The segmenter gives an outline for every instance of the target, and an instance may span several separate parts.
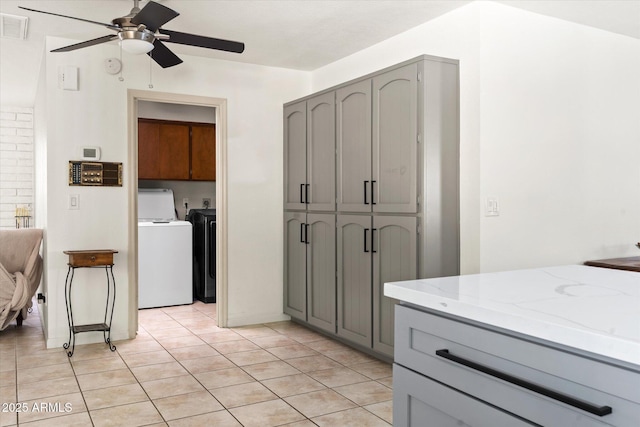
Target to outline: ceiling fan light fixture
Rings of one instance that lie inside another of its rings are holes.
[[[151,33],[143,31],[133,30],[124,30],[119,32],[118,36],[120,40],[120,47],[127,52],[134,54],[144,54],[150,52],[154,47],[153,43],[155,38]]]

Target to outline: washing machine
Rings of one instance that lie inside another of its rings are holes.
[[[187,221],[178,220],[176,214],[173,191],[169,189],[139,189],[138,194],[138,308],[147,308],[180,305],[193,303],[192,258],[193,237],[192,224]]]

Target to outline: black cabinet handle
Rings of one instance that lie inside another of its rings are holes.
[[[470,360],[451,354],[448,349],[436,350],[436,355],[478,371],[532,391],[590,413],[601,417],[612,413],[612,408],[608,406],[597,406],[562,393],[547,388],[531,382],[474,362]]]
[[[372,182],[371,180],[371,203],[372,205],[376,205],[376,202],[374,200],[374,196],[375,192],[374,185],[377,181],[373,180]]]
[[[300,203],[305,203],[304,198],[303,200],[304,195],[303,197],[304,188],[305,184],[300,184]]]
[[[364,183],[364,204],[367,205],[370,203],[367,200],[367,193],[368,193],[367,189],[367,185],[369,181],[365,180]]]
[[[301,243],[305,243],[305,238],[304,240],[303,234],[305,227],[305,223],[301,223],[300,226],[300,241]]]
[[[305,244],[309,244],[309,224],[305,224]]]
[[[373,253],[377,253],[377,251],[375,249],[375,232],[378,230],[375,228],[372,229],[371,248],[371,252]]]
[[[309,185],[311,184],[305,184],[305,203],[307,204],[311,203],[309,201]]]
[[[369,230],[370,229],[366,228],[364,230],[364,252],[368,253],[370,251],[367,248],[367,233]]]

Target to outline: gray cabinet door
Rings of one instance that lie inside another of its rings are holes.
[[[388,297],[384,296],[384,282],[411,280],[417,279],[417,217],[377,216],[373,219],[373,349],[393,358],[394,331],[394,306],[397,301]]]
[[[417,140],[418,134],[417,117],[418,113],[417,108],[418,91],[417,86],[417,64],[413,64],[373,77],[373,113],[372,176],[374,212],[413,213],[417,212],[417,167],[418,163],[417,152]]]
[[[307,245],[307,317],[309,323],[332,333],[336,333],[336,219],[334,214],[307,214],[307,233],[306,237]]]
[[[372,327],[371,323],[372,319],[371,261],[371,217],[355,215],[338,215],[337,222],[337,276],[338,280],[337,313],[338,324],[337,334],[353,342],[371,348]]]
[[[371,212],[371,87],[371,80],[365,80],[336,90],[336,134],[337,156],[337,195],[338,211],[353,212]]]
[[[305,210],[306,208],[305,198],[306,172],[306,103],[304,101],[284,107],[284,122],[283,126],[284,138],[284,209]]]
[[[394,363],[393,368],[393,425],[399,427],[422,427],[426,426],[449,427],[495,427],[499,426],[520,427],[537,425],[487,404],[482,401],[414,372]]]
[[[330,92],[307,100],[307,185],[305,197],[308,197],[307,206],[308,210],[325,211],[335,211],[335,92]]]
[[[291,316],[306,321],[306,257],[305,228],[305,218],[306,214],[303,212],[285,212],[284,217],[284,312]]]

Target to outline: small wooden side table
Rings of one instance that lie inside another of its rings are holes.
[[[108,344],[111,351],[115,351],[116,347],[111,343],[110,334],[116,295],[115,279],[113,273],[113,255],[119,251],[107,249],[107,250],[75,250],[64,251],[69,257],[68,265],[69,267],[65,283],[65,298],[69,327],[69,339],[67,343],[63,344],[63,348],[68,350],[71,346],[71,350],[66,353],[70,357],[73,355],[75,347],[75,336],[77,333],[94,331],[103,331],[104,341]],[[107,298],[104,319],[102,323],[75,325],[73,315],[71,296],[72,285],[75,269],[79,268],[104,268],[107,279]]]

